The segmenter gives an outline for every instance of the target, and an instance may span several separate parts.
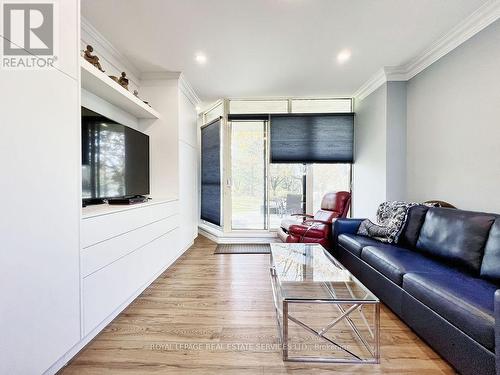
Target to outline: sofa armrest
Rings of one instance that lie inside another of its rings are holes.
[[[496,368],[496,374],[499,375],[500,373],[500,289],[495,292],[494,297],[494,305],[495,327],[495,348]]]
[[[334,255],[338,254],[337,253],[337,249],[338,237],[341,234],[356,234],[362,221],[366,219],[355,219],[343,218],[339,218],[334,220],[332,224],[332,233],[333,247]]]

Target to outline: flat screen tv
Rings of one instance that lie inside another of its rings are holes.
[[[118,123],[88,109],[82,107],[82,197],[85,202],[90,203],[105,199],[131,197],[142,195],[150,194],[149,153],[149,136],[131,128]]]

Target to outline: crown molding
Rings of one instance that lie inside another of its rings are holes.
[[[409,80],[428,67],[481,31],[495,21],[500,17],[500,1],[496,0],[490,0],[461,22],[445,35],[421,53],[403,65],[403,69],[406,75],[405,80]]]
[[[130,60],[129,60],[97,30],[86,18],[82,16],[81,19],[81,25],[82,37],[86,34],[99,43],[103,50],[98,52],[104,56],[104,58],[107,53],[113,60],[121,62],[126,68],[128,71],[129,75],[133,75],[137,78],[140,76],[139,71]],[[114,63],[108,58],[107,60],[112,64]],[[120,70],[118,67],[114,67]]]
[[[386,75],[385,68],[383,68],[378,71],[357,90],[352,96],[358,100],[362,100],[365,98],[381,86],[388,80]]]
[[[461,22],[445,35],[419,54],[405,63],[399,66],[387,66],[379,70],[356,91],[353,96],[359,100],[364,99],[387,81],[407,81],[414,77],[431,65],[481,31],[495,21],[500,18],[500,0],[490,0]]]
[[[181,73],[179,79],[179,86],[181,90],[187,97],[194,106],[198,106],[200,104],[201,100],[196,92],[190,83],[186,78],[184,74]]]

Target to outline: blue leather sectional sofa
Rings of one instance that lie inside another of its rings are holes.
[[[363,283],[459,372],[463,374],[500,374],[500,290],[500,244],[500,215],[441,208],[429,208],[425,206],[416,206],[410,209],[407,222],[396,244],[387,244],[356,234],[362,219],[338,219],[333,225],[334,255]]]

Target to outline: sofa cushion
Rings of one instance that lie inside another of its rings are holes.
[[[408,210],[407,219],[404,227],[399,237],[398,241],[398,245],[405,247],[415,248],[417,243],[421,228],[424,222],[426,214],[429,208],[428,206],[422,205],[419,205],[412,207]]]
[[[420,232],[419,238],[417,242],[417,249],[423,252],[440,257],[448,261],[455,266],[463,267],[470,272],[479,274],[485,243],[486,243],[489,231],[495,219],[495,215],[444,208],[430,208],[427,212],[425,220]]]
[[[361,253],[361,258],[363,260],[396,284],[401,286],[404,274],[415,271],[442,272],[448,266],[411,250],[388,244],[377,244],[379,245],[364,247]]]
[[[403,289],[415,298],[433,310],[455,326],[493,352],[495,347],[494,336],[494,296],[497,286],[492,283],[452,269],[437,273],[408,273],[403,276]]]
[[[344,248],[356,256],[360,257],[362,249],[367,246],[380,244],[381,242],[378,241],[369,237],[359,235],[349,234],[341,234],[338,238],[338,243]]]
[[[489,236],[485,246],[484,255],[481,266],[481,270],[480,274],[482,277],[496,281],[500,281],[500,218],[497,218],[490,230]]]

